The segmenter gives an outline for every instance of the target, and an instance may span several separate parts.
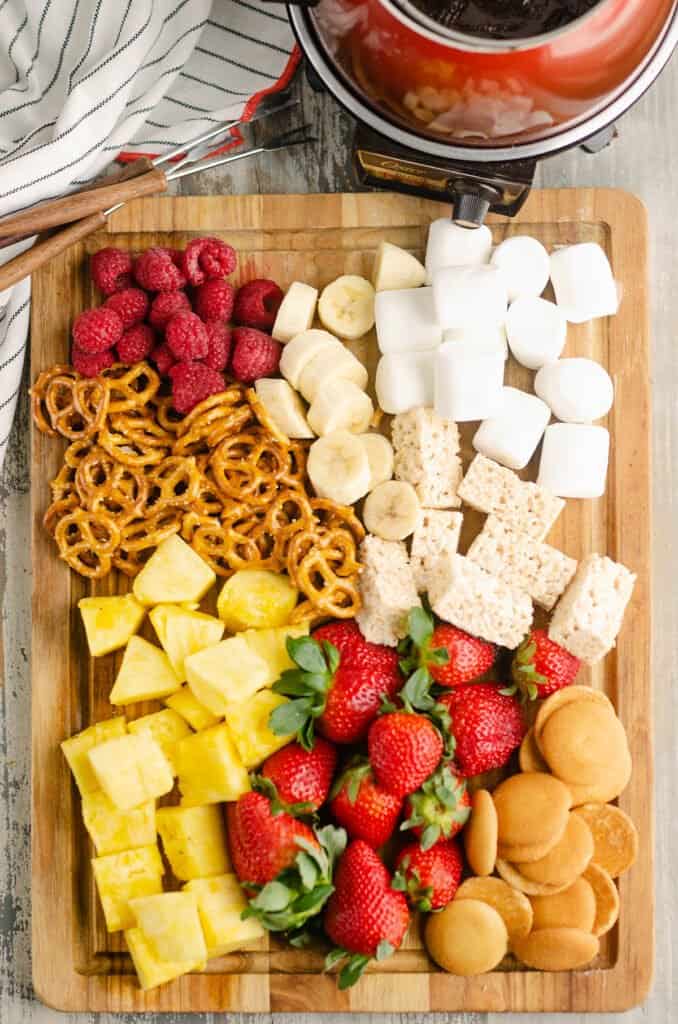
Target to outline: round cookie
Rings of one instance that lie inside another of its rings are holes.
[[[599,942],[596,937],[584,931],[570,928],[548,928],[534,931],[524,939],[519,940],[514,944],[513,952],[524,964],[535,969],[545,971],[560,971],[571,970],[585,966],[595,958],[599,950]]]
[[[500,846],[515,848],[548,846],[555,844],[561,837],[566,827],[571,800],[571,795],[563,782],[546,773],[525,773],[512,776],[500,784],[493,793],[493,797],[498,819],[498,838]]]
[[[616,774],[617,768],[628,748],[625,730],[614,714],[602,706],[590,701],[578,701],[565,705],[550,716],[544,726],[540,738],[540,749],[552,772],[565,782],[580,784],[592,784]]]
[[[528,895],[554,895],[569,887],[567,885],[557,886],[536,882],[527,878],[519,872],[515,866],[509,862],[498,857],[496,864],[496,869],[501,878],[514,888]]]
[[[603,803],[587,803],[577,808],[575,813],[586,821],[592,833],[594,844],[592,863],[604,869],[613,879],[625,872],[635,862],[638,852],[639,837],[636,827],[628,815],[616,806]]]
[[[519,846],[514,846],[498,843],[498,857],[504,860],[514,863],[520,862],[525,863],[533,862],[542,859],[556,845],[559,839],[539,844]]]
[[[508,946],[508,934],[504,922],[498,912],[486,903],[471,898],[450,903],[439,913],[430,915],[425,928],[425,940],[428,951],[433,960],[445,970],[456,975],[469,976],[487,972],[497,966],[506,954]]]
[[[628,784],[632,770],[632,761],[628,746],[621,754],[617,763],[610,766],[606,774],[593,783],[583,784],[568,782],[567,786],[571,793],[573,808],[589,803],[606,803],[618,797]]]
[[[548,773],[548,766],[542,757],[535,740],[534,727],[531,727],[526,734],[521,744],[519,751],[519,765],[522,772],[535,772]]]
[[[596,911],[593,929],[593,935],[601,936],[608,932],[614,925],[619,917],[620,903],[618,890],[609,874],[602,868],[594,864],[590,864],[584,873],[583,877],[592,887],[596,902]]]
[[[591,861],[594,851],[594,840],[586,821],[580,816],[570,813],[565,831],[558,843],[542,859],[532,862],[519,862],[515,864],[516,869],[528,879],[541,883],[558,886],[565,884],[570,885],[581,875]]]
[[[507,929],[509,941],[526,936],[532,928],[533,912],[527,896],[501,879],[492,877],[472,877],[462,883],[455,896],[455,900],[472,899],[486,903],[498,912],[502,918]],[[592,907],[595,908],[595,902],[591,893]]]
[[[497,854],[498,820],[493,798],[487,790],[481,789],[473,793],[471,799],[471,814],[463,833],[464,845],[468,863],[475,875],[482,876],[490,875],[494,869]]]
[[[533,926],[535,930],[549,928],[574,928],[587,932],[592,932],[596,911],[596,901],[592,886],[583,878],[578,878],[571,886],[557,894],[545,896],[531,896],[530,901],[533,912]]]
[[[589,686],[577,685],[570,685],[555,692],[544,701],[538,711],[534,724],[534,737],[537,747],[541,749],[541,735],[545,724],[550,716],[565,705],[583,700],[589,700],[607,708],[614,715],[614,707],[605,694]]]

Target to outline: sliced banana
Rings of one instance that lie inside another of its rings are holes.
[[[307,472],[317,495],[343,505],[352,505],[368,492],[370,477],[369,462],[366,451],[357,436],[347,431],[336,431],[318,439],[311,445],[307,465]]]
[[[394,450],[389,440],[381,434],[375,433],[364,433],[359,436],[362,443],[366,450],[370,467],[370,491],[382,483],[392,478],[394,469]]]
[[[363,434],[368,428],[374,412],[373,404],[368,395],[350,380],[334,377],[328,380],[318,391],[308,413],[308,422],[319,437],[338,430],[346,430],[352,433]]]
[[[255,383],[255,390],[266,410],[276,426],[288,437],[292,439],[312,438],[314,434],[306,417],[304,407],[297,393],[286,380],[279,379],[261,378]]]
[[[312,403],[329,380],[339,378],[352,381],[359,389],[366,389],[368,377],[367,371],[361,362],[339,341],[335,339],[335,343],[318,351],[305,366],[298,380],[297,388],[308,402]]]
[[[417,495],[411,484],[399,481],[389,480],[378,485],[368,496],[363,507],[363,522],[369,532],[385,540],[402,540],[411,535],[417,526],[420,505]]]
[[[342,338],[356,340],[366,334],[374,326],[374,302],[375,292],[371,283],[364,278],[354,275],[343,275],[325,287],[321,293],[318,305],[319,318],[325,327]]]
[[[426,279],[426,270],[420,261],[409,252],[387,241],[382,241],[376,253],[372,279],[375,291],[396,290],[414,288],[422,286]]]
[[[291,284],[284,297],[278,311],[272,330],[272,336],[277,340],[285,344],[301,333],[309,329],[312,325],[318,298],[318,290],[307,284],[296,281]]]
[[[326,331],[318,329],[310,329],[295,336],[283,349],[280,361],[280,370],[282,374],[294,388],[298,389],[299,380],[304,369],[314,356],[323,350],[341,344],[336,337]]]

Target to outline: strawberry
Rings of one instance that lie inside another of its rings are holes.
[[[317,738],[312,751],[307,751],[298,743],[290,743],[269,757],[262,765],[260,782],[272,796],[274,809],[278,806],[295,815],[313,813],[325,802],[329,792],[337,761],[337,752],[334,746],[323,739]]]
[[[580,660],[548,637],[546,629],[532,629],[515,654],[511,665],[513,684],[502,692],[510,695],[518,691],[525,699],[532,700],[544,698],[574,682],[581,664]]]
[[[358,757],[352,761],[336,782],[331,792],[330,813],[334,820],[343,827],[351,838],[363,840],[376,849],[387,842],[395,830],[402,808],[402,798],[391,794],[376,782],[370,765],[365,759]]]
[[[314,631],[311,637],[287,638],[287,651],[298,668],[285,671],[273,687],[274,691],[293,699],[275,709],[270,717],[270,727],[276,735],[296,734],[301,745],[309,751],[313,746],[314,726],[327,739],[336,744],[356,743],[364,739],[370,724],[379,711],[382,696],[394,697],[401,683],[396,652],[387,647],[370,643],[364,639],[355,621],[348,620],[329,624]]]
[[[434,627],[434,619],[426,608],[413,608],[408,617],[408,637],[402,644],[400,650],[406,656],[403,662],[403,670],[408,674],[418,668],[426,669],[432,679],[441,686],[452,687],[474,680],[491,668],[496,658],[496,645],[473,636],[445,622]]]
[[[421,850],[428,850],[442,839],[450,839],[462,829],[469,817],[471,804],[465,781],[456,777],[447,766],[442,766],[424,782],[420,789],[409,796],[406,809],[407,819],[401,826],[401,830],[411,829],[420,839]]]
[[[394,888],[405,893],[411,908],[426,912],[439,910],[453,900],[460,882],[463,868],[463,859],[458,844],[453,840],[446,840],[438,843],[428,850],[424,850],[416,843],[410,843],[401,850],[396,859],[396,872],[392,883]]]
[[[330,940],[338,946],[326,957],[326,969],[330,968],[348,957],[348,961],[339,974],[339,989],[346,989],[357,982],[371,958],[384,959],[400,947],[409,924],[409,912],[405,896],[392,888],[390,874],[373,849],[362,840],[354,840],[349,845],[339,861],[335,875],[335,890],[328,902],[324,918],[324,929]]]
[[[374,721],[370,727],[368,737],[368,754],[377,782],[394,795],[404,796],[413,792],[434,772],[444,754],[444,744],[440,733],[427,716],[408,710],[386,713]]]
[[[437,699],[446,708],[451,717],[451,728],[455,745],[454,755],[459,774],[466,778],[505,765],[511,754],[521,743],[526,731],[526,727],[519,702],[515,697],[505,694],[501,683],[479,683],[459,685]]]

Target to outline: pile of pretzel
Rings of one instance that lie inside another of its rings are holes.
[[[39,375],[31,391],[33,419],[40,432],[69,439],[62,467],[50,486],[52,499],[43,521],[58,546],[60,557],[82,576],[99,580],[114,568],[134,577],[160,541],[178,532],[219,576],[227,577],[243,567],[286,571],[304,598],[295,611],[294,620],[354,617],[360,606],[358,546],[365,533],[353,510],[311,495],[306,474],[306,446],[285,436],[274,426],[253,390],[236,383],[199,404],[185,417],[178,415],[160,391],[161,380],[151,365],[141,363],[131,366],[116,364],[94,379],[81,378],[72,367],[57,365]]]

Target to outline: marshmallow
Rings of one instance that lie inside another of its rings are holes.
[[[461,342],[466,343],[481,350],[501,351],[505,360],[508,356],[508,347],[505,328],[500,324],[487,324],[481,323],[469,327],[448,329],[443,332],[443,343],[447,342],[454,343]]]
[[[550,409],[540,398],[512,387],[504,387],[500,409],[498,413],[482,422],[473,439],[473,447],[483,455],[513,470],[519,470],[525,467],[533,455],[550,419]]]
[[[434,369],[436,350],[425,352],[391,353],[380,358],[376,372],[375,388],[379,407],[388,414],[398,414],[420,406],[429,407],[433,405],[434,395]]]
[[[515,236],[505,239],[494,251],[489,262],[501,270],[507,284],[509,303],[523,296],[540,296],[549,280],[550,261],[548,252],[538,240],[528,236]]]
[[[604,494],[609,454],[609,434],[606,427],[565,423],[554,423],[547,428],[544,437],[537,484],[559,497],[568,498],[596,498]]]
[[[472,343],[455,341],[445,343],[437,350],[434,371],[434,407],[437,414],[443,418],[460,422],[480,420],[495,414],[501,408],[504,368],[504,357],[501,351],[489,349],[480,350]]]
[[[559,249],[552,253],[550,260],[550,273],[557,302],[570,322],[580,323],[596,318],[616,314],[619,303],[618,291],[607,256],[598,243],[581,243]]]
[[[379,292],[375,295],[375,322],[379,349],[384,354],[417,350],[422,351],[437,347],[442,339],[442,330],[437,321],[434,309],[432,288],[414,288]]]
[[[432,222],[429,229],[425,260],[427,283],[431,285],[434,272],[443,267],[451,266],[476,265],[487,263],[490,257],[492,242],[491,230],[485,225],[475,228],[466,228],[453,222],[448,218],[441,218]]]
[[[567,320],[562,310],[552,302],[538,297],[524,297],[516,300],[509,308],[506,320],[506,332],[511,351],[517,361],[529,369],[538,369],[546,363],[556,360],[564,349],[567,333]]]
[[[487,265],[473,267],[463,266],[441,268],[435,272],[433,280],[433,300],[437,318],[443,329],[454,329],[477,326],[481,323],[504,324],[508,302],[506,284],[499,268]]]
[[[537,395],[550,406],[553,413],[559,420],[572,423],[585,423],[601,418],[607,414],[613,404],[614,394],[613,382],[609,374],[598,362],[585,358],[566,358],[543,366],[536,375],[534,385]]]

